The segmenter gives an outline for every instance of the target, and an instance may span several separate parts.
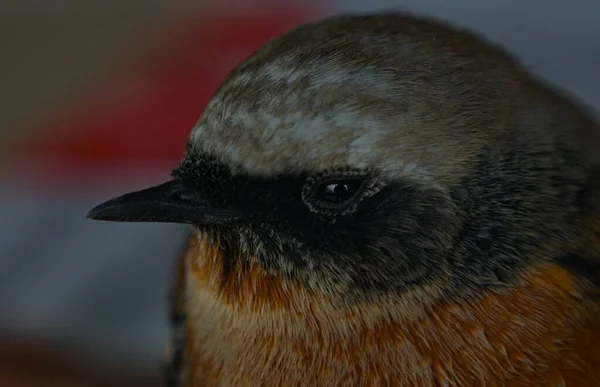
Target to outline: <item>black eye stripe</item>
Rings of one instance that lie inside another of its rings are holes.
[[[173,177],[184,181],[210,197],[225,205],[237,206],[250,211],[261,211],[275,207],[286,206],[295,201],[301,204],[300,193],[307,177],[306,173],[291,173],[273,177],[255,176],[240,174],[232,174],[229,168],[217,158],[212,156],[198,153],[190,148],[180,164],[172,173]]]
[[[217,158],[206,154],[201,154],[189,148],[186,156],[173,172],[173,176],[195,187],[201,192],[208,195],[225,206],[240,209],[252,216],[278,216],[289,211],[306,214],[309,219],[318,214],[322,221],[322,215],[335,218],[355,213],[360,202],[378,192],[383,186],[383,181],[377,178],[374,172],[360,169],[342,168],[327,170],[309,175],[307,172],[284,173],[276,176],[256,176],[234,173]]]

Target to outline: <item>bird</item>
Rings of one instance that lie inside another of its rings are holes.
[[[87,213],[90,219],[123,222],[163,222],[189,225],[189,238],[178,257],[171,298],[171,385],[190,387],[205,386],[600,386],[600,127],[586,103],[539,76],[505,48],[473,30],[439,18],[400,11],[339,14],[301,24],[271,40],[234,68],[213,94],[190,133],[183,156],[166,183],[107,200]]]

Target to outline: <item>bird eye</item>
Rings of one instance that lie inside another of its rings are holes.
[[[312,212],[334,219],[341,215],[347,215],[356,212],[359,204],[366,198],[374,194],[379,191],[380,181],[368,173],[368,171],[358,170],[349,170],[335,171],[327,171],[308,178],[302,190],[302,199]]]
[[[331,181],[320,185],[317,190],[317,196],[320,200],[331,203],[338,204],[348,201],[357,193],[361,186],[361,180],[341,180],[339,181]]]

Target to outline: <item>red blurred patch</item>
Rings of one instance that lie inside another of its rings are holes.
[[[174,166],[182,156],[187,137],[211,96],[230,70],[269,40],[309,18],[309,10],[293,8],[288,11],[248,16],[191,17],[179,21],[152,40],[152,46],[107,82],[67,107],[54,121],[41,128],[41,135],[26,149],[27,153],[47,162],[60,170],[79,170],[86,166],[133,166],[156,165]]]

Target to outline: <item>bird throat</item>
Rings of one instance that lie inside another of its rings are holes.
[[[600,360],[594,370],[581,366],[580,347],[600,348],[600,319],[596,318],[596,306],[583,302],[576,278],[560,266],[550,264],[532,268],[506,293],[484,295],[462,303],[437,302],[424,308],[393,298],[351,308],[336,308],[327,295],[305,289],[299,281],[269,273],[257,266],[241,265],[234,267],[227,277],[223,279],[222,260],[223,252],[205,237],[193,235],[182,261],[183,267],[182,307],[186,315],[186,340],[182,373],[182,386],[258,386],[269,380],[269,385],[315,386],[328,380],[351,386],[384,385],[392,379],[405,386],[470,385],[484,386],[505,385],[546,385],[571,380],[584,382],[600,376]],[[600,359],[600,349],[595,349],[595,358]]]

